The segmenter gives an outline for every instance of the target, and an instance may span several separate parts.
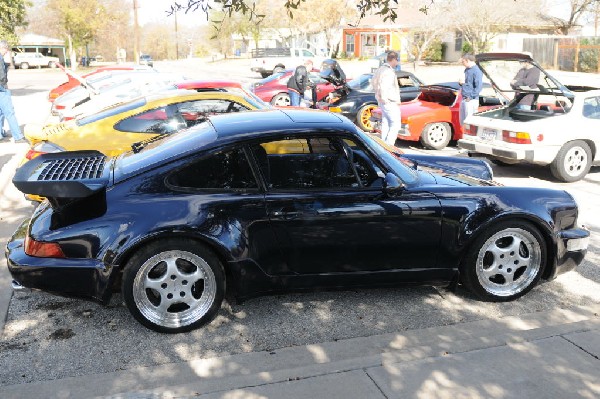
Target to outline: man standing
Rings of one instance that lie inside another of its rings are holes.
[[[300,99],[304,97],[304,94],[310,83],[308,76],[308,72],[312,71],[313,65],[312,60],[306,60],[303,65],[298,66],[288,81],[287,86],[291,106],[300,106]]]
[[[472,54],[465,54],[460,60],[465,68],[464,73],[464,81],[461,88],[462,100],[460,104],[460,124],[462,126],[466,117],[478,111],[479,103],[479,96],[482,89],[483,81],[483,74],[475,62],[475,56]]]
[[[396,141],[398,133],[401,127],[400,100],[400,91],[395,69],[398,64],[398,53],[394,51],[387,52],[386,62],[379,67],[373,76],[372,81],[376,99],[381,110],[382,115],[381,138],[389,145],[394,145]]]
[[[21,143],[19,142],[27,143],[27,141],[24,137],[17,122],[11,97],[11,93],[8,89],[7,84],[8,79],[7,78],[8,65],[5,64],[4,60],[4,56],[9,50],[9,44],[4,40],[0,40],[0,54],[2,58],[0,68],[0,112],[7,120],[15,143]]]

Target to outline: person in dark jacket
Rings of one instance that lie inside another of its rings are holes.
[[[7,85],[8,80],[7,77],[8,67],[4,61],[4,55],[8,52],[10,48],[6,40],[0,40],[0,112],[3,117],[2,122],[6,119],[8,123],[15,143],[27,142],[22,133],[16,118],[12,102],[11,93]]]
[[[303,97],[306,90],[310,85],[310,81],[308,76],[308,72],[312,71],[313,65],[312,61],[308,60],[302,65],[298,66],[295,70],[293,74],[288,81],[287,85],[288,93],[290,97],[290,106],[300,106],[300,99]]]
[[[528,61],[521,61],[521,68],[511,82],[511,87],[516,90],[518,90],[522,87],[537,90],[537,86],[540,76],[540,70]],[[534,94],[527,94],[519,102],[518,107],[524,109],[530,109],[534,100]]]
[[[483,74],[475,62],[475,56],[472,54],[466,54],[461,57],[461,62],[465,68],[464,72],[465,76],[461,88],[462,100],[460,104],[459,111],[460,124],[463,125],[466,117],[478,111],[479,97],[483,84]]]

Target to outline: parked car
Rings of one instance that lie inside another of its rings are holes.
[[[465,130],[463,138],[457,142],[459,146],[475,154],[488,157],[499,163],[527,163],[548,166],[554,177],[562,182],[571,182],[579,180],[586,176],[592,165],[600,165],[600,137],[597,133],[600,128],[600,90],[587,91],[577,93],[570,90],[545,71],[529,55],[517,53],[486,53],[477,55],[476,61],[482,70],[500,91],[514,94],[513,100],[505,107],[480,113],[469,117],[465,121]],[[525,63],[531,65],[539,71],[540,76],[537,86],[511,86],[511,80]],[[533,102],[524,106],[521,102],[529,99]]]
[[[161,74],[157,71],[153,69],[146,69],[144,70],[120,71],[108,71],[98,74],[93,77],[88,79],[79,86],[73,88],[64,93],[53,102],[51,108],[51,114],[59,117],[62,113],[67,112],[74,107],[89,101],[91,97],[101,94],[127,84],[149,82],[160,79]],[[182,75],[179,75],[178,80],[183,80]]]
[[[406,102],[399,105],[401,111],[402,125],[398,135],[398,139],[410,141],[420,141],[424,148],[438,150],[443,149],[453,140],[457,140],[463,137],[462,128],[460,124],[459,109],[462,98],[459,84],[454,82],[446,82],[433,85],[421,86],[421,92],[416,101]],[[505,100],[495,94],[490,84],[484,82],[482,94],[479,98],[479,111],[501,106]],[[372,120],[375,132],[381,132],[381,110],[377,108],[372,111]]]
[[[251,91],[264,101],[269,102],[275,106],[290,106],[290,98],[287,89],[287,84],[289,79],[294,73],[294,69],[289,69],[274,74],[255,83],[250,86]],[[321,101],[331,92],[335,89],[335,86],[326,80],[319,76],[319,69],[313,69],[309,74],[309,78],[312,83],[316,85],[317,95],[317,101]]]
[[[263,78],[283,71],[287,68],[291,68],[303,64],[306,60],[311,60],[314,65],[319,65],[323,57],[317,57],[314,53],[309,50],[300,48],[258,48],[251,51],[251,70],[260,73]]]
[[[590,232],[577,224],[578,208],[572,196],[560,189],[504,187],[489,179],[491,170],[485,161],[463,157],[409,156],[390,153],[349,121],[335,114],[316,110],[280,109],[215,116],[189,129],[143,142],[134,150],[112,159],[94,150],[43,155],[18,168],[12,183],[21,191],[49,197],[15,233],[7,244],[6,255],[14,286],[31,288],[108,303],[115,287],[120,287],[128,310],[141,324],[156,331],[174,333],[192,330],[210,322],[219,311],[226,291],[238,299],[288,290],[357,287],[420,283],[442,285],[459,281],[483,300],[508,301],[524,295],[542,279],[550,279],[579,265],[584,259]]]
[[[367,62],[371,72],[373,73],[382,65],[387,62],[387,57],[388,51],[386,51],[368,59]],[[400,71],[401,70],[401,66],[400,62],[399,62],[396,67],[396,71]],[[393,50],[395,51],[399,54],[401,54],[401,52],[397,50]]]
[[[326,109],[332,112],[340,113],[356,123],[358,127],[365,131],[372,131],[373,127],[371,121],[372,111],[377,107],[377,103],[372,83],[373,74],[364,74],[350,81],[344,86],[332,92],[328,97],[326,103],[319,104],[321,109]],[[424,83],[412,73],[404,71],[396,71],[400,90],[401,101],[405,102],[413,100],[420,94],[420,88]]]
[[[13,58],[13,62],[16,68],[25,69],[32,67],[44,67],[55,68],[59,63],[59,58],[51,56],[46,56],[36,52],[21,52],[15,54]]]
[[[64,71],[67,76],[68,80],[56,87],[50,90],[48,97],[48,101],[52,102],[67,91],[73,88],[86,83],[88,79],[93,77],[95,75],[105,72],[114,71],[115,73],[122,70],[129,71],[135,70],[139,67],[123,65],[115,65],[100,67],[93,71],[82,75],[78,74],[72,70],[66,69],[59,64],[58,66]]]
[[[139,63],[141,65],[146,65],[150,67],[153,67],[153,60],[151,56],[147,54],[142,54],[141,56],[140,54]]]

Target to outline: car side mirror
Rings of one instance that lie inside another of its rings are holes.
[[[383,192],[391,196],[396,195],[401,192],[404,186],[402,182],[399,177],[392,173],[388,172],[384,177],[383,186]]]

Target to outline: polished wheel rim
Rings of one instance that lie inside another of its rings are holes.
[[[437,144],[441,143],[445,141],[447,132],[446,133],[446,128],[441,124],[434,124],[428,128],[427,135],[428,139],[431,144]]]
[[[509,228],[496,233],[487,240],[479,252],[476,265],[476,274],[481,285],[488,293],[502,297],[512,296],[519,293],[528,287],[535,279],[541,267],[541,251],[540,244],[530,232],[517,228]]]
[[[366,108],[361,112],[360,118],[361,122],[361,123],[366,130],[372,130],[372,125],[370,119],[372,115],[372,112],[375,108],[375,106],[371,106]]]
[[[565,172],[570,176],[578,176],[582,174],[585,170],[587,166],[588,162],[588,156],[586,151],[582,147],[576,146],[568,150],[565,156],[564,165]]]
[[[277,96],[275,100],[273,104],[273,105],[278,106],[288,106],[291,104],[290,99],[288,96]]]
[[[177,250],[163,252],[154,256],[146,261],[140,268],[133,283],[133,293],[135,304],[143,316],[151,322],[162,327],[175,328],[192,324],[204,316],[215,301],[217,288],[215,276],[211,268],[201,257],[189,252]]]

